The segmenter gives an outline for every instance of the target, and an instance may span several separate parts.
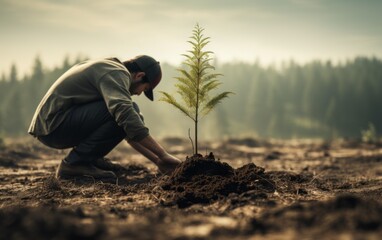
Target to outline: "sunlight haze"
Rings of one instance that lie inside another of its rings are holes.
[[[94,1],[88,0],[0,0],[0,26],[1,46],[0,73],[8,73],[12,63],[16,64],[20,73],[30,73],[34,58],[39,55],[45,67],[53,67],[61,64],[65,55],[74,58],[80,55],[92,58],[115,56],[125,59],[141,54],[150,54],[160,61],[178,65],[183,59],[181,55],[190,48],[187,41],[195,24],[199,23],[205,30],[205,35],[212,38],[209,47],[219,62],[236,61],[252,62],[257,61],[264,64],[275,63],[292,59],[302,63],[315,59],[341,61],[358,56],[382,56],[382,36],[381,19],[382,1],[376,0],[357,1],[353,0],[322,0],[312,1],[304,0],[222,1],[212,0],[208,1],[146,0],[137,1],[127,0]]]

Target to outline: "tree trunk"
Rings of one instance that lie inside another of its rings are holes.
[[[195,150],[194,154],[197,154],[198,152],[198,122],[196,119],[195,124]]]

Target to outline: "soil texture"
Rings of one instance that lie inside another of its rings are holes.
[[[6,139],[5,147],[0,149],[0,239],[379,239],[382,234],[382,150],[380,145],[367,145],[353,141],[322,142],[308,141],[284,141],[276,142],[253,139],[232,139],[220,142],[205,142],[200,145],[214,153],[186,157],[191,150],[186,139],[170,138],[162,141],[169,152],[184,160],[170,176],[164,176],[158,173],[155,166],[123,143],[107,157],[125,167],[122,177],[113,182],[109,182],[87,178],[61,181],[53,177],[56,167],[67,152],[48,148],[31,139]]]

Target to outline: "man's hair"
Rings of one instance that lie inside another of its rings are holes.
[[[127,68],[130,73],[144,72],[138,65],[135,61],[130,61],[132,60],[123,62],[124,66]],[[142,80],[143,83],[148,82],[149,82],[149,79],[148,81],[147,76],[144,76]]]
[[[153,58],[147,55],[139,55],[132,59],[123,62],[124,66],[127,68],[130,73],[144,72],[145,74],[142,79],[143,84],[144,83],[149,83],[150,85],[150,89],[149,89],[144,92],[147,97],[152,101],[153,101],[153,89],[158,85],[161,80],[162,76],[162,73],[161,68],[158,61],[157,61]]]
[[[128,69],[130,73],[143,72],[136,62],[132,61],[127,61],[123,62],[124,66]]]

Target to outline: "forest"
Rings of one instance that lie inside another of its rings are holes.
[[[229,91],[236,93],[222,103],[208,116],[202,119],[200,124],[201,130],[200,136],[205,139],[212,139],[228,137],[251,137],[281,139],[306,138],[334,139],[339,138],[361,138],[367,131],[374,138],[381,134],[382,122],[382,62],[379,58],[365,57],[359,57],[339,63],[333,63],[329,61],[312,61],[301,65],[292,60],[278,65],[264,66],[257,62],[252,63],[234,62],[220,64],[215,61],[216,72],[223,74],[220,79],[223,83],[220,90]],[[8,74],[2,73],[0,80],[0,137],[27,135],[27,130],[34,112],[39,102],[52,83],[62,74],[73,65],[85,59],[79,58],[71,60],[67,57],[63,60],[62,64],[52,69],[46,68],[40,58],[36,56],[31,74],[23,75],[18,70],[17,65],[13,64]],[[138,103],[145,118],[146,123],[153,135],[162,137],[167,136],[187,137],[188,128],[192,128],[192,123],[186,118],[165,103],[157,101],[160,96],[158,91],[175,92],[174,79],[177,75],[176,66],[162,62],[163,78],[161,83],[156,89],[156,101],[151,102],[142,97],[136,97],[132,99]]]

